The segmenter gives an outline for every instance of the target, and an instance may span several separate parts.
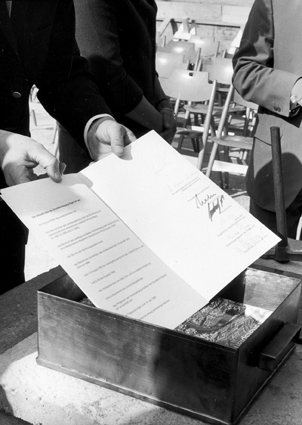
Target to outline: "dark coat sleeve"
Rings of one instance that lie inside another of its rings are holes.
[[[133,110],[141,101],[143,94],[148,98],[149,94],[145,88],[151,86],[147,81],[152,80],[152,87],[154,83],[153,71],[154,65],[151,61],[152,41],[150,35],[150,27],[155,19],[155,12],[148,2],[141,0],[137,2],[114,0],[91,0],[87,3],[80,0],[75,0],[77,27],[76,36],[82,53],[88,60],[90,70],[96,78],[98,84],[113,111],[119,116],[123,115]]]
[[[36,80],[36,84],[39,89],[38,98],[49,114],[59,121],[70,133],[80,145],[84,146],[83,134],[85,126],[89,119],[98,114],[106,113],[111,114],[110,110],[103,98],[100,94],[91,74],[87,71],[87,62],[80,54],[75,39],[75,18],[73,2],[70,0],[61,0],[58,5],[52,26],[52,31],[50,36],[48,54],[43,68]]]
[[[289,100],[292,87],[299,76],[280,68],[276,67],[275,50],[276,50],[275,41],[274,11],[273,9],[272,0],[256,0],[251,10],[249,18],[243,33],[242,40],[239,48],[233,59],[234,70],[233,83],[236,89],[246,100],[251,101],[273,112],[277,111],[280,115],[289,116]]]

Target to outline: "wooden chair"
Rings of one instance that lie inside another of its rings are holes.
[[[220,47],[220,42],[210,37],[201,37],[196,35],[192,35],[189,40],[189,42],[194,44],[196,52],[199,48],[200,50],[199,60],[203,62],[203,61],[211,58],[215,58],[218,56]],[[198,67],[198,69],[201,69],[202,65],[201,63]]]
[[[232,81],[233,71],[232,58],[227,58],[217,57],[204,62],[201,70],[209,73],[209,79],[212,81],[217,80],[221,85],[225,85],[229,87]]]
[[[233,70],[232,58],[216,57],[216,58],[204,60],[202,64],[201,70],[209,73],[209,77],[210,81],[216,80],[218,84],[217,87],[217,94],[218,98],[217,101],[220,106],[223,106],[226,95],[232,82]]]
[[[174,70],[170,78],[163,81],[163,89],[167,96],[171,98],[176,99],[174,113],[179,118],[180,111],[179,107],[182,101],[188,104],[196,102],[206,102],[208,105],[205,112],[205,117],[203,125],[195,126],[191,126],[188,121],[189,112],[185,110],[182,126],[178,125],[176,135],[180,135],[180,139],[177,148],[180,152],[184,137],[190,137],[193,145],[193,151],[197,153],[204,150],[210,130],[213,137],[216,133],[214,120],[212,115],[207,112],[212,111],[215,99],[216,87],[216,82],[210,84],[208,73],[199,71],[193,72],[189,70]],[[203,141],[201,147],[200,145],[199,140]]]
[[[183,19],[181,24],[173,35],[173,40],[181,41],[187,41],[189,40],[191,36],[196,34],[196,24],[193,20],[192,22],[188,17]]]
[[[257,112],[258,106],[251,102],[244,100],[234,88],[233,85],[231,85],[224,105],[216,135],[212,139],[213,144],[205,176],[210,177],[215,162],[219,167],[219,171],[227,173],[225,176],[225,182],[221,181],[221,185],[225,188],[228,188],[228,173],[232,172],[236,174],[245,174],[247,170],[247,153],[252,150],[253,142],[253,134],[255,122],[255,117]],[[230,149],[234,149],[241,154],[237,159],[236,164],[230,161]],[[215,161],[218,151],[220,145],[224,148],[224,161]],[[232,134],[230,131],[231,124],[235,119],[240,123],[232,127]],[[199,158],[197,166],[200,170],[202,165],[202,158]]]
[[[195,50],[195,46],[194,43],[192,43],[184,41],[175,41],[171,40],[163,47],[162,48],[158,47],[157,51],[165,51],[165,52],[177,54],[183,56],[185,61],[190,61],[191,63],[195,63],[198,52]]]
[[[215,101],[211,115],[218,120],[221,115],[223,107],[224,99],[226,94],[225,91],[229,89],[232,81],[233,69],[231,59],[220,58],[216,58],[205,61],[201,71],[208,72],[210,82],[216,82],[216,96]],[[208,110],[208,105],[204,103],[193,103],[184,107],[188,113],[187,118],[192,117],[191,119],[196,126],[200,122],[202,123],[205,116]],[[206,143],[204,149],[199,155],[200,169],[202,169],[203,165],[204,154],[206,149]]]
[[[242,27],[240,27],[235,37],[231,43],[230,47],[227,51],[227,54],[231,57],[235,54],[238,48],[239,48],[243,33],[244,27],[243,25]]]
[[[174,69],[188,69],[189,65],[189,60],[185,61],[183,56],[178,54],[161,51],[156,52],[156,70],[158,74],[160,80],[163,78],[169,78],[171,75]]]

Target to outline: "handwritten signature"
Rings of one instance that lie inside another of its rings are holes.
[[[224,195],[218,195],[218,197],[215,193],[213,194],[208,194],[206,198],[202,199],[198,198],[198,195],[195,195],[195,200],[197,208],[203,207],[203,206],[207,205],[208,207],[208,215],[210,220],[213,221],[213,218],[214,214],[218,212],[219,214],[221,213],[224,202]]]
[[[204,199],[200,199],[198,195],[196,193],[195,197],[196,207],[199,208],[203,207],[204,206],[213,198],[217,196],[216,193],[212,193],[214,194],[208,194]]]

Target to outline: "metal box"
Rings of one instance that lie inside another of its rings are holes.
[[[87,305],[80,302],[84,295],[67,274],[54,281],[38,292],[38,364],[167,408],[214,424],[233,424],[237,422],[259,391],[276,371],[295,346],[295,339],[299,336],[300,328],[297,324],[301,287],[299,276],[283,272],[274,272],[262,266],[252,266],[227,286],[217,297],[269,311],[269,315],[237,348],[174,330],[170,330],[132,319]]]

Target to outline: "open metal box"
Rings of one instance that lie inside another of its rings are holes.
[[[299,276],[283,272],[276,272],[264,267],[252,266],[227,286],[217,297],[265,311],[265,319],[238,344],[233,347],[231,339],[213,340],[175,330],[170,330],[108,312],[80,302],[84,295],[67,274],[49,284],[38,292],[38,364],[45,366],[82,379],[208,422],[218,424],[233,424],[237,422],[257,394],[295,347],[295,339],[299,336],[300,328],[297,324],[301,287]]]

